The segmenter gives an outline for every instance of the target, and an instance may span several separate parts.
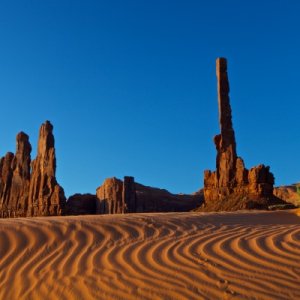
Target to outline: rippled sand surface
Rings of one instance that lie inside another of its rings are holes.
[[[150,299],[300,299],[300,218],[295,210],[291,211],[271,212],[199,213],[142,214],[94,216],[5,219],[0,219],[0,299]]]

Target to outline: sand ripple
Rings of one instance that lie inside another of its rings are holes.
[[[0,299],[150,299],[296,299],[300,299],[300,218],[292,211],[279,212],[195,213],[147,214],[102,216],[62,217],[0,220]]]

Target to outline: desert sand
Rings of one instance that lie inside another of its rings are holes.
[[[194,213],[134,214],[122,215],[47,217],[8,219],[0,219],[0,299],[166,299],[300,299],[300,217],[296,210],[276,212],[246,211],[223,213]]]

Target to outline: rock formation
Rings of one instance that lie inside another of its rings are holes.
[[[137,206],[136,187],[134,177],[126,176],[124,178],[122,196],[122,201],[124,204],[124,212],[129,213],[133,213],[137,211]]]
[[[0,217],[21,217],[30,216],[53,215],[60,215],[65,204],[65,199],[63,189],[57,184],[55,176],[56,164],[54,144],[54,138],[52,133],[53,127],[48,120],[41,126],[38,144],[38,153],[36,158],[31,164],[31,147],[28,136],[21,131],[17,136],[17,141],[16,154],[8,152],[5,157],[0,159]]]
[[[53,127],[49,121],[46,121],[40,128],[37,153],[36,159],[32,161],[31,165],[32,169],[29,193],[29,199],[28,216],[49,215],[58,215],[62,214],[62,209],[64,209],[66,199],[65,198],[63,189],[58,184],[55,177],[56,167],[56,161],[54,144]]]
[[[137,205],[136,212],[185,212],[193,210],[200,206],[203,202],[203,192],[201,191],[190,195],[184,194],[173,194],[164,189],[155,188],[136,183],[136,195],[137,199],[136,201]]]
[[[66,204],[65,214],[68,215],[81,215],[92,214],[96,214],[96,207],[98,199],[96,195],[88,194],[74,194],[68,198],[68,200]]]
[[[135,182],[133,177],[124,177],[124,182],[114,177],[105,180],[102,186],[97,189],[96,194],[98,198],[97,207],[97,213],[104,214],[113,214],[120,213],[135,212],[136,208],[135,206],[136,200]]]
[[[102,214],[127,213],[142,212],[160,212],[183,211],[188,211],[200,206],[203,200],[202,194],[188,195],[178,195],[172,194],[165,190],[146,186],[135,182],[133,177],[125,176],[124,181],[114,178],[109,178],[104,181],[103,185],[97,189],[97,213]]]
[[[110,178],[105,180],[104,184],[97,189],[97,195],[85,194],[76,194],[70,197],[67,204],[62,187],[57,183],[55,175],[56,171],[56,161],[54,144],[53,127],[48,120],[40,127],[36,158],[31,162],[31,146],[29,142],[29,138],[25,133],[21,132],[17,135],[17,145],[15,154],[8,152],[4,157],[0,159],[0,217],[17,217],[46,216],[66,214],[70,215],[93,214],[105,214],[149,212],[188,211],[200,206],[203,201],[203,194],[187,195],[178,195],[172,194],[165,190],[146,186],[136,183],[133,177],[126,176],[123,181],[116,178]]]
[[[113,177],[114,178],[109,178],[105,180],[103,184],[96,190],[96,194],[98,199],[97,206],[97,213],[100,214],[107,214],[124,213],[124,207],[122,194],[123,190],[123,182],[117,178]]]
[[[54,144],[53,127],[48,120],[40,128],[37,152],[36,158],[31,162],[31,147],[28,136],[21,131],[17,136],[16,154],[9,152],[0,160],[0,217],[45,216],[67,214],[75,215],[84,214],[113,214],[120,213],[153,212],[188,211],[196,209],[204,202],[200,210],[234,210],[246,208],[267,208],[271,205],[285,203],[276,196],[285,198],[296,193],[290,189],[286,190],[277,189],[275,197],[273,193],[274,177],[267,166],[261,164],[249,170],[245,168],[242,158],[237,156],[235,135],[232,123],[232,115],[229,96],[229,85],[226,59],[220,57],[217,62],[218,99],[220,133],[213,138],[217,150],[216,165],[216,171],[206,170],[204,174],[204,190],[192,195],[172,194],[165,190],[150,187],[135,183],[134,178],[127,176],[123,181],[116,178],[109,178],[96,190],[96,195],[86,194],[82,195],[76,194],[70,197],[67,204],[62,187],[57,183],[55,175],[56,169],[56,161]],[[297,204],[299,198],[297,193]]]
[[[5,157],[1,159],[0,166],[0,205],[1,217],[9,217],[26,216],[28,204],[28,195],[30,180],[30,160],[31,146],[29,142],[29,137],[25,133],[21,132],[17,135],[16,142],[16,154],[8,152]]]
[[[273,191],[275,196],[281,199],[298,207],[300,207],[300,183],[299,183],[291,185],[275,187]]]
[[[213,138],[217,150],[216,167],[216,171],[212,172],[207,169],[204,173],[204,192],[205,204],[203,208],[209,210],[232,210],[244,208],[265,208],[270,204],[280,202],[280,200],[273,196],[273,190],[274,178],[273,174],[269,171],[269,167],[262,165],[247,170],[244,165],[242,158],[238,157],[236,151],[236,145],[235,136],[232,124],[232,119],[229,95],[229,84],[227,72],[227,62],[225,58],[218,58],[216,64],[216,71],[218,83],[218,95],[219,121],[221,133]]]

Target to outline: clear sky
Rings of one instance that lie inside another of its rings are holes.
[[[261,163],[270,165],[276,179],[276,186],[300,181],[300,139],[299,134],[300,94],[300,1],[275,0],[227,1],[112,0],[108,1],[44,0],[1,0],[0,5],[0,156],[15,149],[15,135],[22,130],[29,134],[33,147],[32,158],[36,153],[38,131],[42,122],[49,120],[53,123],[56,142],[57,164],[57,178],[68,196],[76,192],[94,192],[106,177],[131,175],[142,184],[168,189],[172,192],[194,192],[203,186],[203,170],[215,168],[216,151],[212,140],[214,135],[219,133],[215,68],[215,59],[220,56],[226,57],[228,61],[234,127],[236,132],[238,154],[243,158],[248,168]]]

